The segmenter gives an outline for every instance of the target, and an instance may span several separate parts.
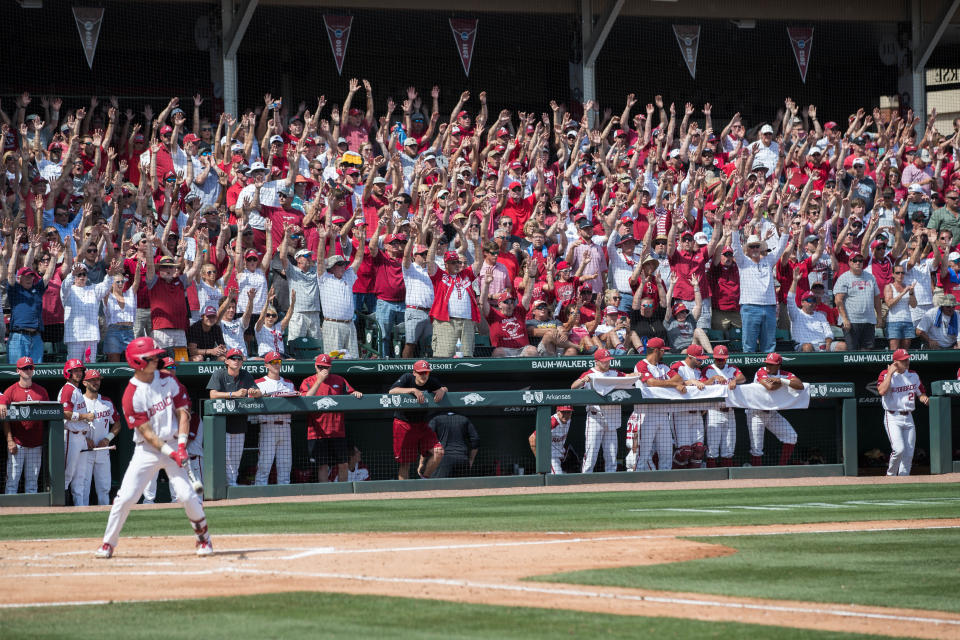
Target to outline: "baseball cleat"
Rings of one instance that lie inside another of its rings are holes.
[[[95,558],[108,559],[112,557],[114,548],[108,543],[103,543],[101,547],[95,552]]]
[[[208,536],[206,539],[196,542],[196,552],[198,556],[209,556],[213,554],[212,542]]]

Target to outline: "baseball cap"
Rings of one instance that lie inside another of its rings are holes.
[[[573,411],[572,406],[568,405],[561,405],[556,408],[556,412],[561,412],[566,411],[571,412]]]
[[[515,181],[511,181],[508,185],[508,189],[512,190],[512,189],[520,187],[522,187],[522,185],[519,181],[513,180]]]
[[[716,345],[713,350],[713,355],[714,359],[725,359],[728,357],[729,353],[727,346],[723,345]]]
[[[218,312],[217,307],[213,305],[208,305],[204,307],[202,315],[205,316],[216,316]]]
[[[561,261],[556,264],[556,270],[559,271],[568,270],[571,268],[569,264],[565,261]]]
[[[607,349],[601,349],[603,348],[597,350],[594,354],[594,360],[598,362],[602,362],[612,360],[612,357]]]
[[[263,356],[263,360],[266,362],[270,362],[274,360],[283,360],[283,355],[276,351],[270,351]]]
[[[245,259],[253,257],[258,258],[260,257],[256,250],[252,249],[249,249],[244,255]]]
[[[617,247],[621,245],[628,242],[636,242],[636,241],[632,234],[627,233],[620,237],[620,238],[616,243]]]
[[[184,144],[187,144],[193,142],[197,142],[201,139],[199,137],[192,133],[190,133],[185,136],[184,136],[183,140]]]
[[[278,135],[273,135],[272,137],[271,135],[269,142],[272,143],[276,142],[283,143],[283,139],[282,136]]]
[[[763,363],[767,364],[780,365],[782,362],[782,357],[779,353],[772,352],[767,355]]]
[[[648,340],[646,344],[647,349],[660,349],[669,350],[665,343],[660,337],[655,337]]]
[[[510,290],[503,290],[496,296],[496,300],[498,303],[515,298]]]
[[[685,351],[685,355],[693,357],[699,360],[705,360],[709,357],[705,353],[703,347],[697,344],[690,344]]]
[[[837,127],[837,123],[833,121],[830,121],[826,123],[825,122],[824,127],[826,129],[833,129]]]
[[[17,277],[19,278],[25,275],[33,275],[34,277],[38,277],[36,272],[28,267],[20,267],[17,272]]]
[[[610,305],[605,308],[604,314],[607,315],[612,315],[610,314],[616,315],[619,311],[617,307],[615,306]]]
[[[297,251],[294,258],[305,257],[312,259],[313,253],[307,249],[302,249],[298,251]]]
[[[159,259],[158,266],[177,266],[177,259],[171,256],[164,256]]]
[[[906,349],[900,348],[893,352],[892,356],[892,360],[896,361],[900,361],[909,360],[910,356]]]
[[[707,245],[709,242],[705,233],[701,231],[696,233],[694,237],[695,242],[699,245]]]
[[[26,367],[34,366],[34,362],[31,357],[24,356],[19,358],[16,363],[16,367],[19,369]]]
[[[682,302],[678,302],[673,305],[672,314],[675,316],[680,313],[685,311],[689,311],[686,305]]]
[[[951,294],[943,294],[941,298],[938,306],[943,307],[956,307],[956,298]]]
[[[326,354],[319,354],[315,359],[315,366],[330,367],[332,366],[332,359],[330,355]]]
[[[583,228],[589,228],[593,227],[593,223],[591,223],[586,217],[582,217],[577,223],[578,227]]]
[[[293,187],[290,185],[282,185],[277,191],[279,195],[292,196],[294,193]]]
[[[331,269],[336,266],[342,264],[349,264],[347,260],[343,256],[337,255],[329,256],[325,259],[325,266],[327,269]]]
[[[953,251],[955,252],[951,252],[948,256],[948,261],[960,261],[960,252]]]
[[[858,157],[853,160],[852,165],[855,166],[865,166],[865,161],[862,157]]]
[[[101,379],[101,375],[99,371],[95,369],[86,369],[83,379],[84,381],[88,380],[97,379]]]
[[[819,241],[819,236],[818,236],[814,234],[807,235],[804,241],[806,243],[818,243]]]
[[[760,130],[760,134],[773,134],[774,132],[773,127],[768,124],[762,126]]]
[[[164,135],[171,134],[173,130],[171,126],[167,125],[166,125],[161,128],[159,133],[160,135]]]
[[[431,371],[432,367],[431,367],[430,363],[425,360],[419,360],[414,363],[413,367],[413,371],[418,373],[427,372]]]
[[[251,164],[247,173],[251,173],[257,171],[265,171],[266,169],[265,165],[260,161],[256,161]]]
[[[243,358],[244,356],[243,352],[237,348],[232,348],[225,353],[225,358],[228,359],[239,356],[239,357]]]
[[[922,186],[918,184],[911,184],[908,190],[911,193],[924,193]]]
[[[444,262],[460,262],[461,260],[460,255],[455,251],[446,251],[443,256]]]
[[[886,242],[882,240],[874,240],[870,245],[870,249],[875,249],[879,247],[886,247]]]

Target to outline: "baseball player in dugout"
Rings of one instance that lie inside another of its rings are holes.
[[[603,405],[587,405],[586,410],[584,456],[581,473],[592,473],[601,447],[604,453],[604,470],[609,471],[616,471],[617,431],[622,425],[621,408],[620,404],[607,404]],[[624,373],[611,368],[612,355],[605,349],[598,349],[594,354],[594,365],[578,377],[571,385],[571,389],[594,389],[592,381],[594,377],[626,377]]]
[[[4,421],[3,426],[8,455],[7,460],[5,494],[16,494],[22,474],[24,477],[24,493],[37,493],[39,473],[42,459],[42,449],[44,433],[44,423],[37,421]],[[10,403],[29,401],[45,401],[49,399],[46,391],[42,386],[33,384],[34,362],[29,356],[19,357],[16,363],[19,380],[5,390],[0,398],[0,420],[6,420]]]
[[[244,354],[240,349],[232,348],[225,355],[226,368],[217,369],[212,375],[207,385],[211,399],[262,398],[262,393],[251,373],[242,368]],[[226,416],[226,479],[228,486],[236,486],[238,473],[244,445],[248,420],[246,416]]]
[[[65,489],[70,491],[75,506],[86,506],[89,498],[83,495],[83,471],[81,463],[81,456],[84,449],[92,448],[91,434],[89,434],[89,422],[95,418],[93,414],[87,411],[83,395],[83,381],[86,369],[79,359],[69,359],[64,366],[63,374],[67,382],[62,388],[58,397],[64,412],[64,423]]]
[[[319,465],[317,477],[317,482],[327,482],[331,475],[331,469],[335,469],[337,481],[346,483],[350,476],[348,465],[350,455],[348,451],[345,429],[345,413],[328,411],[311,415],[307,422],[307,434],[308,456],[311,463]],[[310,376],[302,381],[299,390],[300,396],[324,396],[349,394],[357,398],[362,398],[362,393],[356,390],[341,376],[331,373],[332,359],[329,354],[319,354],[315,360],[315,375]]]
[[[90,423],[90,432],[87,437],[92,444],[89,450],[84,452],[80,462],[83,481],[83,500],[88,500],[92,483],[95,483],[98,505],[110,504],[109,496],[112,482],[109,446],[121,428],[113,402],[99,393],[101,385],[101,375],[99,371],[92,369],[85,372],[83,383],[85,388],[83,399],[87,411],[95,416]]]
[[[748,409],[746,412],[751,443],[750,452],[752,466],[762,466],[764,431],[769,429],[781,442],[780,465],[788,465],[798,438],[796,432],[786,419],[776,410],[758,410]],[[795,389],[803,389],[803,382],[793,374],[781,369],[782,357],[777,353],[769,353],[764,360],[764,366],[756,372],[754,382],[758,383],[771,392],[785,386]]]
[[[394,455],[398,465],[398,479],[409,479],[410,464],[416,460],[419,451],[418,474],[424,478],[430,478],[443,458],[444,450],[435,433],[428,427],[428,411],[398,410],[394,413],[393,430]],[[388,394],[411,394],[422,404],[427,401],[425,393],[432,393],[434,402],[440,402],[448,389],[431,376],[431,366],[426,360],[419,360],[413,364],[413,371],[405,373],[390,387]]]
[[[910,354],[904,349],[897,349],[892,356],[892,363],[879,374],[877,391],[881,395],[884,412],[884,426],[892,448],[887,471],[888,476],[899,475],[903,476],[910,475],[916,440],[916,433],[912,416],[917,398],[924,405],[928,405],[929,399],[917,373],[909,369]]]
[[[563,458],[566,438],[571,424],[573,412],[572,406],[568,405],[557,406],[556,412],[550,417],[551,433],[551,473],[558,474],[564,474],[561,464]],[[529,443],[532,451],[536,456],[536,429],[529,437]]]
[[[639,438],[634,438],[636,443],[634,461],[635,465],[634,470],[642,470],[653,469],[652,452],[655,448],[660,469],[672,469],[673,445],[673,413],[659,405],[656,410],[651,410],[651,406],[635,405],[628,422],[628,430],[639,432]],[[649,387],[672,387],[680,393],[686,393],[686,384],[683,378],[674,370],[663,362],[664,352],[669,349],[661,338],[654,337],[648,340],[646,346],[646,356],[635,365],[635,373],[639,375],[640,382]]]
[[[190,399],[186,389],[170,372],[158,370],[161,357],[166,353],[149,337],[140,337],[130,342],[125,351],[127,363],[135,372],[123,395],[122,406],[129,427],[134,430],[135,449],[110,512],[102,546],[95,553],[96,558],[111,558],[118,542],[120,532],[131,509],[158,468],[163,468],[169,479],[171,490],[184,508],[196,536],[196,553],[200,556],[208,556],[214,553],[201,500],[195,491],[184,467],[188,459],[187,444],[190,425]]]
[[[707,445],[707,468],[717,467],[718,455],[721,467],[732,467],[736,441],[736,422],[733,410],[722,402],[707,411],[707,425],[706,429]],[[735,389],[737,385],[746,383],[746,377],[737,367],[727,364],[729,353],[726,345],[716,345],[713,350],[713,363],[704,368],[703,375],[707,384],[726,384],[730,390]]]
[[[673,464],[673,469],[701,468],[705,451],[704,422],[704,410],[691,408],[691,404],[677,410],[674,415],[674,428],[676,443]],[[684,360],[675,362],[670,368],[684,381],[685,386],[702,390],[706,387],[702,369],[707,356],[702,346],[694,343],[686,347]]]

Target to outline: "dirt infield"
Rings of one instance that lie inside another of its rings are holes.
[[[807,524],[576,533],[421,533],[293,535],[224,535],[214,537],[216,553],[210,558],[196,558],[189,537],[123,538],[112,561],[93,559],[99,539],[0,541],[0,583],[14,585],[0,607],[150,600],[169,591],[171,576],[176,576],[177,597],[188,598],[309,590],[408,597],[511,606],[519,605],[618,614],[674,617],[929,638],[960,637],[960,615],[952,613],[749,598],[522,581],[526,577],[566,571],[685,561],[734,553],[721,542],[728,535],[960,527],[960,519]],[[681,540],[681,536],[717,537],[716,544]]]

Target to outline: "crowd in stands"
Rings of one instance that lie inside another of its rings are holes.
[[[181,360],[223,360],[232,348],[253,359],[274,351],[289,359],[304,340],[337,357],[496,357],[642,353],[655,336],[677,351],[696,344],[708,351],[718,340],[745,352],[771,352],[785,341],[799,351],[958,347],[955,289],[960,285],[960,118],[947,133],[912,112],[865,111],[821,123],[815,106],[772,105],[770,121],[744,122],[737,113],[714,123],[711,105],[672,104],[657,96],[643,107],[631,93],[619,113],[590,103],[565,107],[551,100],[543,113],[488,110],[486,94],[461,93],[441,115],[439,87],[376,103],[370,82],[351,79],[342,104],[299,103],[266,94],[261,105],[236,114],[214,112],[201,96],[136,113],[113,97],[79,106],[25,93],[0,107],[4,171],[0,174],[5,302],[8,359],[122,361],[126,344],[146,334]]]

